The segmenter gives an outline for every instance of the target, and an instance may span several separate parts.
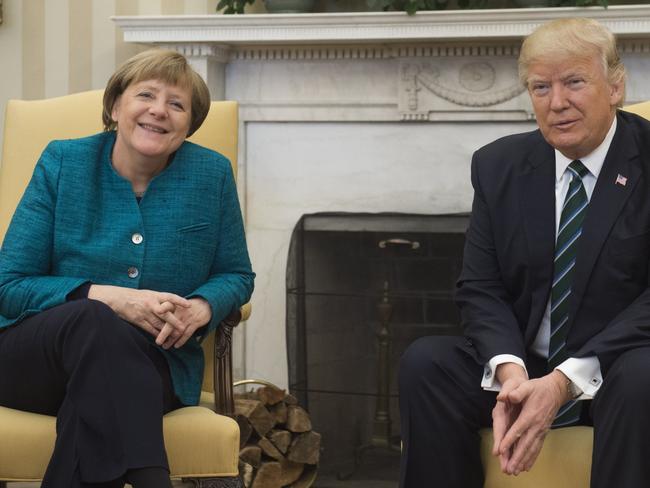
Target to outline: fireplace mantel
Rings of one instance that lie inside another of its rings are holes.
[[[518,40],[546,21],[564,17],[587,16],[597,19],[620,37],[650,38],[650,5],[621,6],[581,8],[558,8],[479,10],[425,11],[412,16],[402,12],[325,13],[309,14],[272,14],[169,16],[121,16],[113,18],[124,33],[124,41],[140,43],[205,43],[223,46],[239,46],[276,44],[287,45],[384,43],[450,41]]]
[[[128,42],[169,47],[184,54],[207,82],[213,98],[239,101],[238,188],[246,223],[247,238],[254,270],[257,274],[252,315],[245,327],[235,331],[235,377],[264,378],[284,387],[288,386],[285,347],[285,283],[287,256],[292,229],[303,214],[322,212],[392,212],[438,214],[470,211],[472,196],[469,173],[471,155],[477,148],[503,135],[535,128],[529,98],[517,76],[517,58],[522,37],[547,20],[577,15],[596,17],[618,35],[622,56],[628,70],[627,103],[650,99],[650,5],[601,8],[526,9],[420,12],[411,17],[403,13],[370,13],[114,17]]]

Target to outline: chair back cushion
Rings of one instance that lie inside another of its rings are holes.
[[[103,131],[102,118],[102,104],[103,90],[95,90],[49,99],[28,101],[10,100],[7,105],[4,130],[4,143],[0,168],[0,243],[5,234],[16,207],[30,179],[37,161],[44,148],[51,140],[77,138],[91,135]],[[238,107],[236,102],[228,101],[211,102],[211,108],[203,124],[189,140],[201,145],[220,152],[230,160],[236,177],[238,138]],[[203,342],[206,361],[203,385],[204,390],[213,391],[213,369],[212,354],[214,341],[207,339]]]
[[[623,110],[633,113],[650,120],[650,101],[644,102],[626,106]]]

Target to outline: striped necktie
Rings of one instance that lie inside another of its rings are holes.
[[[566,347],[566,338],[568,333],[569,311],[570,299],[576,260],[576,252],[582,231],[582,226],[589,203],[582,179],[590,172],[579,160],[574,160],[567,168],[572,177],[562,210],[556,244],[554,262],[554,273],[551,294],[551,328],[548,363],[551,371],[568,358]],[[561,407],[551,427],[559,427],[575,424],[580,417],[581,402],[575,400],[570,400]]]

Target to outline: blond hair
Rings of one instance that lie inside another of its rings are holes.
[[[152,49],[140,53],[134,56],[121,65],[108,81],[103,98],[103,107],[102,120],[106,131],[115,129],[117,124],[112,118],[113,107],[118,97],[133,83],[153,79],[159,80],[171,85],[187,87],[191,92],[191,118],[188,136],[192,135],[201,125],[207,116],[210,106],[210,96],[208,88],[201,76],[192,69],[185,57],[175,51],[162,49]]]
[[[595,20],[584,18],[568,18],[556,20],[543,24],[532,32],[523,42],[518,62],[519,77],[522,83],[527,86],[528,74],[531,64],[539,61],[577,59],[583,60],[596,58],[601,62],[605,76],[612,85],[621,83],[623,95],[617,106],[623,106],[626,72],[618,52],[615,36],[605,27]]]

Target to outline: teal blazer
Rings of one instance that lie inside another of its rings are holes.
[[[0,251],[0,328],[16,324],[24,318],[63,303],[70,292],[87,282],[169,292],[188,297],[202,297],[210,303],[213,317],[206,328],[199,330],[204,334],[216,328],[223,318],[249,300],[253,289],[254,274],[251,269],[236,188],[230,162],[220,154],[186,141],[179,148],[168,167],[151,181],[139,205],[129,182],[116,173],[110,161],[116,132],[105,132],[87,138],[51,142],[44,151],[36,166],[31,180],[16,210]],[[163,351],[168,361],[176,394],[185,405],[196,405],[199,400],[203,371],[203,356],[199,337],[194,337],[178,350]],[[143,239],[132,237],[139,233]]]

